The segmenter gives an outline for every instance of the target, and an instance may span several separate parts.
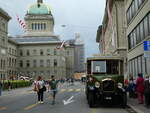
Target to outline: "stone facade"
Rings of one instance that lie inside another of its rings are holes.
[[[7,49],[8,35],[8,22],[11,18],[4,10],[0,8],[0,79],[6,79],[7,77]]]
[[[96,41],[98,42],[100,46],[100,50],[101,54],[108,55],[118,55],[122,58],[124,59],[124,75],[127,71],[127,61],[126,63],[127,55],[127,41],[125,37],[126,37],[126,31],[125,27],[126,23],[124,15],[125,15],[125,9],[124,0],[106,0],[106,5],[105,12],[103,20],[102,25],[98,28]],[[108,4],[110,9],[110,14],[112,18],[112,23],[111,20],[109,18],[107,6]]]
[[[84,44],[83,39],[82,41],[79,33],[76,33],[75,36],[75,43],[74,41],[75,47],[75,53],[74,53],[76,57],[74,58],[75,62],[74,60],[75,64],[73,65],[75,65],[75,69],[74,69],[76,73],[78,73],[85,72],[85,68],[84,64],[85,60],[84,48]]]
[[[43,3],[38,1],[37,3],[31,5],[27,11],[27,13],[25,16],[25,21],[26,25],[25,29],[25,33],[19,36],[15,37],[7,37],[7,30],[2,33],[1,32],[0,35],[6,34],[5,35],[6,39],[5,37],[6,44],[4,43],[0,43],[0,50],[2,50],[3,54],[4,55],[0,54],[0,64],[1,62],[0,73],[2,79],[17,79],[21,76],[27,76],[35,79],[35,78],[40,75],[45,79],[49,79],[53,74],[58,79],[66,77],[69,78],[69,77],[73,77],[75,70],[75,62],[79,62],[77,61],[78,59],[80,63],[77,64],[76,67],[79,67],[79,70],[83,70],[82,64],[83,66],[84,64],[84,54],[83,43],[81,44],[79,39],[77,40],[78,39],[73,40],[73,43],[69,41],[69,43],[62,45],[63,43],[62,42],[57,35],[54,34],[54,19],[51,12],[50,7]],[[7,23],[10,18],[8,16],[7,18]],[[77,59],[75,59],[75,55],[77,55]],[[0,32],[4,31],[2,30],[0,31]],[[3,51],[6,50],[5,52]]]
[[[150,76],[150,69],[149,71],[150,63],[150,59],[144,57],[143,41],[150,40],[150,5],[150,1],[148,0],[128,0],[126,1],[125,2],[125,9],[127,20],[127,31],[128,47],[128,51],[127,55],[128,61],[128,73],[132,75],[136,78],[138,73],[149,74]]]
[[[7,78],[9,79],[18,78],[17,70],[18,72],[17,67],[17,62],[18,54],[17,56],[18,48],[18,44],[13,40],[11,40],[13,39],[9,37],[8,39],[7,54]]]

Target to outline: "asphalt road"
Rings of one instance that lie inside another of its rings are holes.
[[[71,85],[65,84],[60,88],[56,98],[56,104],[54,105],[50,104],[52,103],[52,97],[50,92],[46,92],[44,95],[44,104],[38,104],[37,102],[37,98],[36,93],[35,93],[30,89],[17,91],[14,93],[0,97],[0,113],[134,113],[131,109],[127,108],[128,109],[124,109],[117,107],[102,107],[92,108],[94,109],[89,108],[86,100],[85,93],[84,85],[80,83],[75,83],[75,85]],[[66,100],[72,97],[73,102],[72,102],[68,104],[64,105],[63,100]]]

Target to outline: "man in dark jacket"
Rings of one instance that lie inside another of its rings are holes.
[[[147,75],[144,83],[145,90],[144,88],[145,100],[146,107],[149,107],[150,103],[150,77],[148,76]]]
[[[53,94],[53,99],[52,104],[55,104],[55,99],[57,91],[58,81],[56,80],[54,75],[51,76],[51,81],[49,83],[51,90]]]

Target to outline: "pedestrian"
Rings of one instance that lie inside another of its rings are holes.
[[[44,81],[43,81],[41,76],[38,76],[37,79],[34,84],[34,91],[36,91],[38,96],[38,103],[44,103],[43,100],[44,93],[44,89],[45,85],[44,87]]]
[[[9,80],[8,81],[8,91],[12,90],[11,89],[11,84]]]
[[[53,98],[52,103],[53,106],[55,104],[56,92],[57,94],[58,81],[56,80],[54,75],[51,76],[51,81],[49,83],[52,93]]]
[[[127,89],[129,93],[129,97],[131,98],[135,98],[136,96],[136,84],[134,79],[133,76],[130,76],[128,88]]]
[[[145,87],[144,91],[145,97],[145,101],[146,107],[149,107],[150,103],[150,76],[147,75],[144,83],[144,89]]]
[[[2,83],[0,79],[0,97],[2,94]]]
[[[144,79],[142,73],[138,73],[138,77],[136,83],[136,89],[137,91],[139,104],[143,104],[144,102]]]
[[[124,88],[127,92],[127,90],[129,83],[128,79],[129,78],[125,77],[124,82]]]

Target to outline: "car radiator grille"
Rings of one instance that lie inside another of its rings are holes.
[[[103,91],[114,91],[115,85],[114,81],[110,80],[106,80],[104,81],[103,82]]]

